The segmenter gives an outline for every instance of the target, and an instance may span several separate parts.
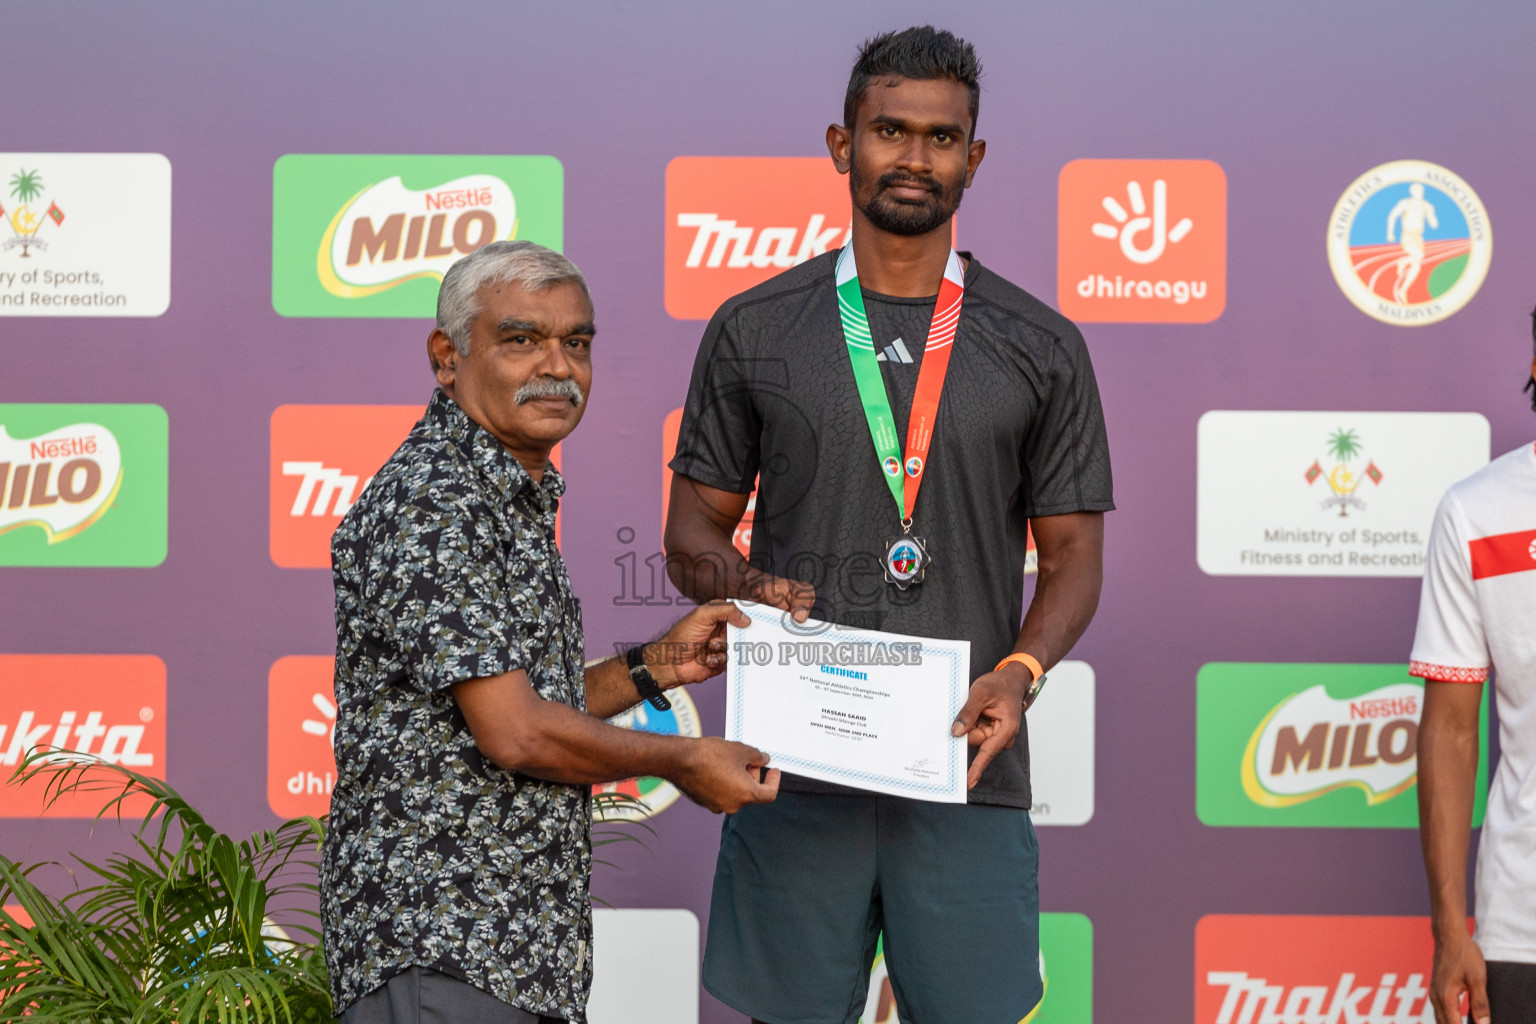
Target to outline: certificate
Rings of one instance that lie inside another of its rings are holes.
[[[727,738],[753,745],[771,755],[771,766],[802,776],[886,794],[960,804],[966,801],[966,739],[950,735],[951,724],[965,701],[969,682],[969,643],[841,627],[812,619],[797,624],[775,607],[737,602],[752,621],[751,627],[728,629]]]

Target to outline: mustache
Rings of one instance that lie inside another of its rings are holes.
[[[570,400],[574,406],[579,408],[584,402],[584,397],[575,380],[541,376],[529,379],[514,393],[514,401],[519,405],[542,398],[564,397]]]
[[[941,184],[935,179],[931,177],[919,176],[895,172],[888,172],[877,179],[877,191],[883,191],[891,187],[904,186],[915,186],[927,189],[931,192],[939,194],[943,191]]]

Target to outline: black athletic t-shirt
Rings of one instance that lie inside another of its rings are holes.
[[[903,593],[881,579],[884,542],[900,532],[900,516],[878,463],[845,344],[835,291],[835,251],[814,258],[724,303],[710,323],[699,348],[671,469],[710,487],[744,494],[758,481],[750,560],[757,568],[816,586],[815,617],[855,627],[971,642],[972,680],[1010,653],[1020,627],[1027,521],[1031,517],[1113,509],[1108,447],[1096,382],[1083,338],[1070,321],[969,258],[963,306],[911,532],[924,538],[934,559],[923,582]],[[904,299],[863,292],[888,396],[902,444],[936,298]],[[971,803],[1031,806],[1027,731],[997,757],[968,796]],[[785,775],[784,790],[847,793],[842,786]]]

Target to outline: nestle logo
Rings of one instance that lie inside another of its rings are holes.
[[[95,454],[97,450],[97,439],[94,435],[31,442],[29,447],[30,457],[35,460],[60,458],[72,455]]]
[[[1408,718],[1417,719],[1419,712],[1417,699],[1410,698],[1388,698],[1357,701],[1351,701],[1349,705],[1349,715],[1351,719]]]
[[[491,205],[496,199],[490,188],[466,188],[425,193],[425,204],[427,210],[448,209]]]

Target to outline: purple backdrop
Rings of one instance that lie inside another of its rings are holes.
[[[11,57],[0,64],[7,151],[165,153],[173,166],[172,302],[159,319],[5,319],[0,402],[154,402],[167,408],[171,427],[169,558],[157,569],[6,569],[0,589],[0,650],[158,654],[169,669],[169,779],[238,832],[272,824],[265,793],[267,669],[284,654],[328,654],[333,643],[329,573],[277,568],[268,557],[268,429],[273,408],[286,403],[422,403],[429,395],[424,321],[279,318],[270,301],[272,165],[284,153],[552,153],[565,165],[566,251],[590,277],[601,329],[592,409],[565,447],[564,551],[585,609],[590,650],[657,633],[667,609],[615,607],[619,526],[659,539],[660,421],[680,403],[702,324],[670,319],[662,303],[663,170],[676,155],[820,155],[824,125],[836,120],[855,44],[874,31],[934,20],[977,42],[986,70],[979,128],[991,148],[961,216],[962,243],[1004,276],[1055,302],[1056,173],[1075,157],[1204,158],[1220,162],[1230,183],[1227,311],[1211,325],[1086,325],[1110,430],[1120,510],[1109,517],[1104,603],[1077,652],[1099,675],[1096,814],[1087,826],[1042,829],[1042,905],[1093,919],[1098,1020],[1189,1020],[1195,920],[1205,913],[1427,913],[1416,834],[1405,830],[1210,829],[1194,817],[1195,671],[1209,660],[1403,662],[1413,630],[1418,580],[1210,578],[1195,563],[1195,423],[1210,408],[1482,411],[1491,420],[1495,455],[1531,438],[1533,423],[1517,390],[1529,353],[1536,217],[1529,199],[1536,10],[1509,2],[1468,14],[1436,3],[1143,4],[729,4],[681,2],[210,5],[186,2],[76,7],[35,0],[6,8]],[[1410,331],[1375,322],[1352,308],[1331,279],[1323,249],[1324,222],[1346,184],[1372,165],[1409,156],[1447,165],[1478,189],[1498,235],[1492,271],[1472,304],[1446,322]],[[665,812],[649,852],[628,851],[598,877],[597,892],[618,906],[690,907],[704,920],[719,819],[682,803]],[[3,820],[4,853],[30,862],[107,848],[81,820]],[[716,685],[697,697],[707,730],[720,730],[724,692]],[[740,1020],[706,995],[706,1024]]]

